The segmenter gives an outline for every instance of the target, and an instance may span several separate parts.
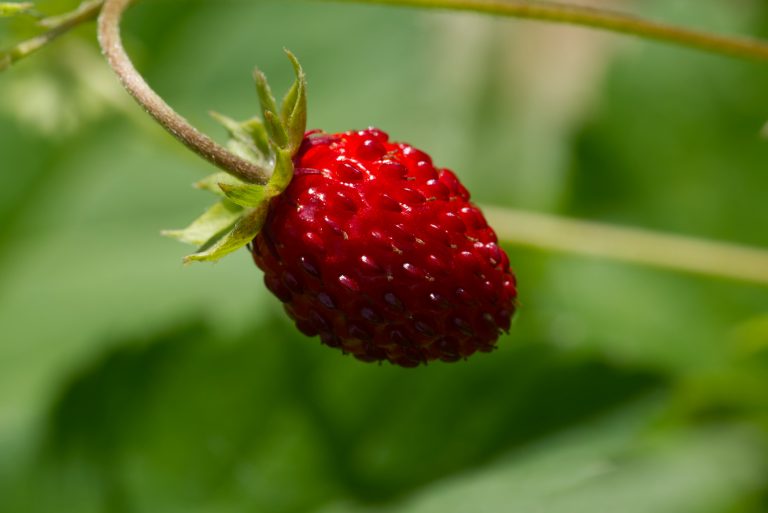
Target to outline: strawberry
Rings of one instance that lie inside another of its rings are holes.
[[[406,144],[390,142],[383,131],[372,129],[331,135],[309,133],[294,158],[295,174],[286,191],[272,200],[264,230],[253,240],[252,251],[256,264],[264,271],[266,285],[285,305],[285,309],[302,332],[310,336],[319,335],[324,344],[341,349],[364,361],[388,360],[401,366],[413,366],[432,360],[455,361],[479,351],[491,351],[500,331],[509,329],[516,294],[514,278],[509,269],[509,261],[479,209],[469,202],[469,194],[450,170],[434,168],[430,156]]]
[[[469,194],[451,170],[435,167],[429,155],[407,144],[391,142],[387,134],[375,128],[328,135],[319,131],[304,133],[306,118],[305,78],[299,64],[290,53],[298,78],[279,110],[262,74],[256,74],[264,118],[238,123],[218,115],[233,137],[229,148],[259,165],[272,166],[272,177],[267,184],[244,183],[220,172],[197,185],[225,197],[187,229],[169,234],[203,247],[187,260],[214,260],[248,243],[255,263],[263,270],[266,287],[284,303],[285,310],[303,334],[320,337],[321,342],[367,362],[386,360],[406,368],[435,360],[451,362],[493,349],[501,331],[508,331],[515,308],[516,284],[506,256],[480,210],[470,202]]]

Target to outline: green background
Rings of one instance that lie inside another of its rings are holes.
[[[91,24],[0,76],[0,511],[4,513],[66,512],[571,513],[585,512],[754,513],[768,510],[768,291],[765,287],[506,246],[520,283],[521,311],[496,352],[456,364],[435,364],[413,370],[359,363],[297,333],[244,250],[215,265],[180,265],[189,248],[159,236],[160,229],[181,227],[203,210],[210,199],[188,185],[212,170],[151,123],[119,87],[96,50]],[[460,14],[299,1],[156,1],[140,2],[125,20],[126,44],[150,83],[193,123],[222,140],[224,135],[206,113],[210,108],[241,119],[258,112],[250,72],[257,63],[283,91],[293,76],[281,48],[290,48],[300,57],[309,77],[310,126],[337,131],[374,125],[431,153],[437,163],[455,169],[477,201],[766,247],[768,242],[768,142],[758,135],[768,116],[768,67],[586,30]],[[768,36],[768,4],[758,0],[648,0],[610,4],[653,17],[725,32]],[[2,20],[0,34],[3,47],[31,30],[26,22]],[[40,1],[45,12],[62,12],[76,1]]]

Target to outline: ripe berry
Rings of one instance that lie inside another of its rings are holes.
[[[271,200],[263,228],[250,245],[255,262],[263,270],[266,285],[283,303],[300,331],[363,361],[388,361],[409,368],[432,360],[457,361],[478,351],[491,352],[501,331],[508,331],[515,308],[516,288],[507,257],[479,209],[469,201],[469,193],[450,170],[435,167],[428,155],[406,144],[390,142],[386,133],[375,129],[329,135],[318,132],[307,133],[293,158],[294,176],[284,192]]]
[[[447,169],[435,168],[429,156],[407,144],[390,142],[387,133],[374,129],[329,135],[321,132],[305,132],[307,113],[306,78],[297,58],[288,52],[297,77],[279,107],[262,72],[255,75],[263,115],[240,123],[220,115],[215,116],[230,132],[229,148],[259,171],[257,176],[217,173],[196,184],[220,196],[220,200],[185,229],[165,233],[200,248],[185,261],[214,261],[248,244],[269,290],[281,300],[300,331],[363,361],[388,361],[408,368],[437,359],[450,362],[493,349],[501,331],[508,331],[515,308],[516,287],[507,256],[498,246],[496,236],[455,175]]]

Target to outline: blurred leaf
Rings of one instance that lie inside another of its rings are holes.
[[[27,14],[34,8],[34,4],[29,2],[16,3],[4,2],[0,2],[0,17],[10,17],[15,16],[21,14]]]
[[[588,429],[553,440],[513,457],[507,457],[489,468],[439,483],[390,508],[369,509],[343,505],[320,510],[324,513],[378,512],[395,511],[404,513],[523,512],[574,513],[604,511],[671,513],[698,513],[723,511],[737,501],[742,494],[757,490],[764,470],[763,461],[753,452],[761,446],[754,434],[731,428],[669,433],[659,440],[639,443],[634,439],[635,424],[643,417],[625,413],[623,417],[593,423]]]
[[[55,50],[51,52],[41,52],[35,55],[32,64],[17,65],[5,74],[0,94],[0,112],[12,115],[17,128],[32,129],[53,140],[74,136],[83,130],[90,123],[94,123],[104,118],[107,113],[115,110],[128,111],[132,107],[113,75],[103,64],[103,60],[97,51],[82,41],[68,37],[57,41]]]
[[[65,385],[53,411],[39,455],[24,472],[16,471],[21,480],[13,486],[14,494],[0,498],[0,509],[5,512],[50,511],[51,507],[82,511],[176,511],[187,510],[203,511],[256,509],[274,511],[299,511],[331,495],[335,488],[331,476],[322,470],[326,460],[323,446],[317,444],[306,415],[292,404],[280,385],[279,346],[256,344],[251,336],[233,346],[215,342],[212,332],[201,323],[193,323],[117,348],[89,366]],[[279,336],[284,328],[267,324],[258,332]],[[299,485],[302,493],[293,493]]]
[[[764,314],[751,319],[737,327],[732,336],[734,348],[737,357],[746,358],[755,356],[768,357],[768,314]]]
[[[210,512],[222,507],[280,512],[306,511],[337,500],[384,501],[436,479],[484,464],[505,453],[575,426],[597,414],[657,389],[658,381],[650,375],[624,375],[597,362],[563,358],[541,346],[525,347],[471,364],[437,365],[414,372],[391,366],[365,365],[302,336],[288,323],[262,323],[235,339],[222,339],[202,323],[193,323],[153,336],[119,343],[65,381],[51,411],[37,456],[27,465],[18,464],[14,481],[3,483],[15,493],[0,499],[0,509],[9,513],[45,511],[54,506],[74,510],[182,511],[186,508]],[[569,399],[560,406],[552,408],[563,396]]]
[[[503,452],[520,448],[551,433],[567,429],[619,404],[659,389],[663,385],[651,374],[639,372],[618,373],[599,360],[560,355],[539,344],[530,345],[502,342],[508,349],[468,365],[449,366],[435,365],[415,373],[403,374],[392,372],[370,376],[367,368],[328,369],[323,372],[322,380],[315,390],[306,389],[306,407],[316,409],[315,402],[328,412],[323,415],[326,431],[339,446],[354,445],[355,452],[341,451],[337,458],[345,473],[367,500],[384,500],[395,494],[429,482],[436,477],[465,469],[468,463],[481,464]]]

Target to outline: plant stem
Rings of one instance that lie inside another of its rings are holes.
[[[483,210],[503,242],[545,250],[579,254],[692,273],[733,279],[768,285],[768,250],[645,230],[570,219],[549,215],[498,207],[484,207]]]
[[[102,6],[102,0],[90,0],[82,2],[78,8],[64,15],[44,19],[39,21],[39,25],[49,30],[40,35],[22,42],[9,49],[0,53],[0,73],[19,60],[32,54],[67,32],[80,25],[96,18]]]
[[[216,166],[244,181],[252,183],[266,184],[269,177],[268,171],[233,154],[196,129],[184,118],[172,109],[146,82],[142,76],[135,68],[124,49],[120,34],[120,23],[124,12],[134,0],[105,0],[98,21],[98,38],[104,55],[126,89],[151,116],[171,134],[190,149]]]
[[[608,10],[543,1],[493,0],[330,0],[334,2],[375,4],[421,8],[466,11],[500,16],[585,26],[693,48],[708,52],[743,58],[759,60],[768,60],[768,43],[754,38],[724,36],[647,20],[631,15]]]
[[[496,227],[500,239],[515,244],[542,249],[574,253],[694,273],[730,278],[768,285],[768,250],[740,246],[642,230],[567,219],[546,215],[488,206],[485,212]],[[164,102],[146,83],[131,62],[122,45],[119,26],[124,11],[132,4],[132,0],[93,0],[84,2],[76,11],[60,17],[46,19],[40,24],[49,28],[47,33],[25,42],[0,56],[0,71],[74,27],[93,18],[101,11],[99,19],[99,40],[104,54],[126,88],[150,115],[185,145],[215,165],[246,181],[264,184],[269,176],[266,171],[234,155],[198,131]],[[334,0],[332,1],[469,11],[495,15],[581,25],[637,36],[742,58],[768,60],[768,44],[754,39],[721,36],[649,21],[614,12],[547,2],[531,2],[507,0]]]

